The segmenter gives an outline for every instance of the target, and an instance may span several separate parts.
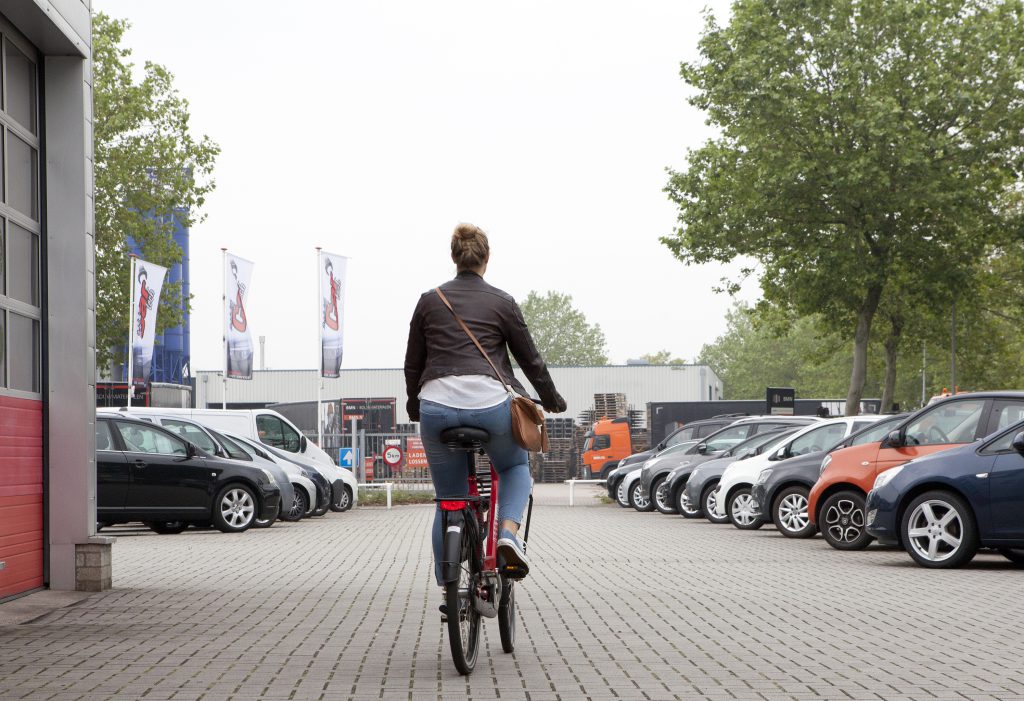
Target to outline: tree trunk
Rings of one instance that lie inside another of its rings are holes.
[[[881,402],[880,412],[887,412],[893,410],[893,401],[897,376],[897,367],[898,351],[902,333],[903,321],[901,317],[893,314],[890,318],[890,332],[884,343],[885,357],[885,373],[884,384]]]
[[[866,379],[867,363],[867,354],[872,321],[879,305],[883,287],[878,283],[868,287],[864,300],[858,313],[857,324],[854,341],[854,353],[850,384],[845,409],[845,415],[852,416],[859,414],[860,404]]]

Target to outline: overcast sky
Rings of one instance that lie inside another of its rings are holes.
[[[266,335],[266,366],[275,369],[316,368],[318,315],[314,246],[350,257],[344,368],[401,366],[409,318],[419,294],[454,275],[448,247],[451,230],[460,221],[474,222],[490,234],[492,253],[487,280],[522,300],[530,290],[567,292],[590,321],[602,325],[613,364],[664,348],[689,361],[722,331],[731,300],[710,290],[730,270],[717,266],[684,267],[657,240],[674,228],[676,212],[663,192],[667,167],[684,168],[686,151],[713,135],[701,114],[686,104],[687,88],[678,76],[679,62],[696,58],[703,3],[661,0],[638,3],[579,1],[501,3],[400,1],[283,3],[254,0],[244,3],[204,0],[94,0],[94,9],[133,23],[125,39],[137,64],[149,60],[168,66],[191,105],[193,131],[211,136],[223,149],[215,170],[217,186],[191,236],[193,370],[221,368],[221,247],[256,262],[247,311],[254,338]],[[706,2],[720,20],[727,16],[728,1]]]

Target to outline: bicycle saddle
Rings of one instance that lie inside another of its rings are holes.
[[[439,439],[453,449],[473,450],[488,442],[490,437],[488,432],[483,429],[472,427],[456,427],[443,430]]]

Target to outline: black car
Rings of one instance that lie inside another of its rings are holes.
[[[831,451],[880,440],[896,425],[905,418],[905,413],[884,418],[853,434],[828,450],[810,453],[785,460],[763,470],[752,488],[753,507],[756,516],[765,517],[767,511],[779,532],[790,538],[808,538],[817,533],[817,528],[809,519],[807,512],[807,499],[810,489],[819,478],[823,458]]]
[[[671,460],[664,460],[645,465],[639,481],[641,494],[649,498],[653,496],[657,499],[657,490],[670,471],[688,460],[695,460],[705,461],[719,456],[734,446],[759,433],[772,432],[793,427],[799,427],[820,421],[819,417],[803,416],[765,416],[735,419],[728,425],[702,439],[682,454],[677,455]],[[656,505],[661,513],[675,513],[675,506],[662,489],[661,504]]]
[[[208,455],[178,435],[153,424],[125,417],[106,417],[99,415],[96,420],[97,520],[104,525],[140,520],[157,533],[179,533],[191,524],[211,524],[223,532],[243,532],[260,519],[276,519],[280,506],[280,491],[272,474],[260,468]]]

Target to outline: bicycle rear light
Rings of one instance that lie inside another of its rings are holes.
[[[468,501],[456,501],[442,500],[440,503],[440,508],[445,511],[459,511],[466,508]]]

